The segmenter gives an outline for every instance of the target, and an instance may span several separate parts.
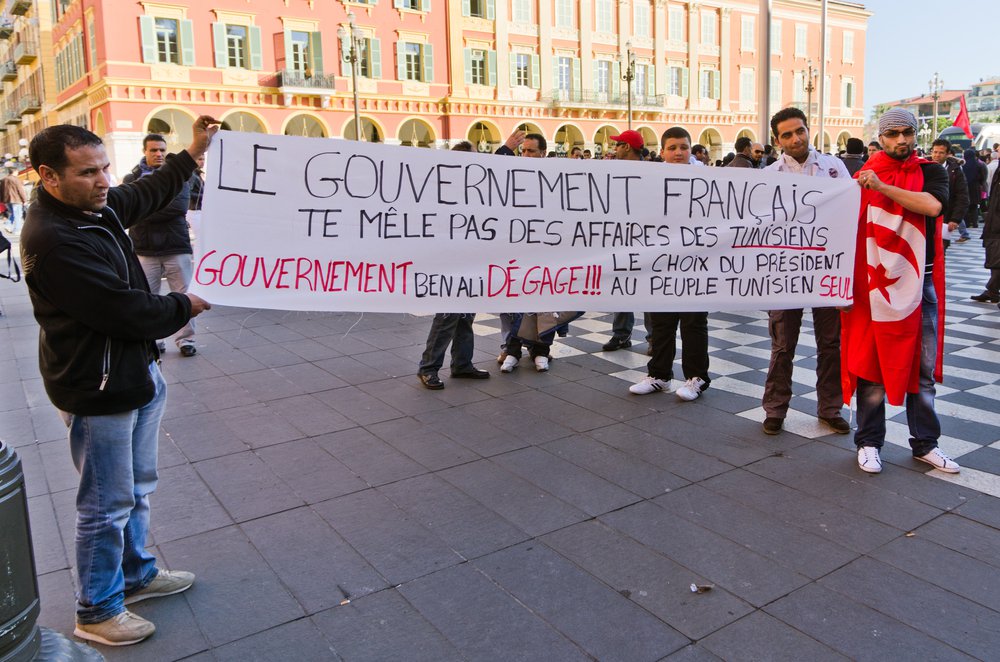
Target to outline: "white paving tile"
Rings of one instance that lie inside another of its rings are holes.
[[[963,468],[959,474],[949,474],[933,469],[927,472],[927,475],[950,483],[977,490],[996,497],[1000,497],[1000,476],[979,470],[967,468]]]

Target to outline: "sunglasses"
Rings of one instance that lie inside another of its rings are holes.
[[[884,131],[881,135],[889,139],[895,139],[901,135],[908,138],[915,136],[915,130],[912,128],[908,128],[901,131],[895,130],[888,130]]]

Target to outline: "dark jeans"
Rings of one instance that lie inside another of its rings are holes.
[[[685,379],[700,377],[705,383],[705,389],[711,381],[708,375],[709,360],[708,345],[707,312],[689,312],[687,313],[649,313],[650,337],[653,353],[647,367],[649,376],[660,379],[668,380],[673,378],[673,364],[676,353],[676,336],[679,325],[682,343],[682,368]]]
[[[767,417],[785,419],[792,394],[792,381],[793,363],[803,315],[803,309],[769,311],[769,332],[772,343],[770,363],[767,375],[762,403]],[[812,312],[817,349],[817,415],[823,418],[829,418],[840,415],[843,402],[840,365],[840,312],[835,308],[813,308]]]
[[[616,313],[613,319],[612,333],[614,337],[622,339],[630,338],[634,327],[635,319],[634,313]],[[644,313],[644,324],[646,328],[646,340],[648,341],[651,335],[651,323],[649,317],[650,313]]]
[[[985,288],[987,292],[995,296],[1000,295],[1000,269],[990,269],[990,277]]]
[[[929,274],[924,283],[921,315],[922,319],[919,393],[906,393],[905,403],[907,422],[910,434],[909,442],[914,456],[922,456],[937,447],[941,431],[939,420],[934,409],[935,385],[933,374],[937,355],[937,298]],[[859,379],[857,386],[858,427],[855,437],[855,444],[859,447],[866,446],[882,448],[885,437],[885,387],[881,384]]]
[[[418,370],[418,374],[436,374],[443,364],[444,356],[449,344],[451,344],[451,373],[470,371],[474,369],[472,362],[474,346],[474,334],[471,326],[476,314],[464,313],[439,313],[434,316]]]

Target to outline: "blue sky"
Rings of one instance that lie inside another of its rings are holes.
[[[866,46],[864,101],[867,118],[875,104],[925,93],[935,71],[939,73],[947,89],[967,88],[980,79],[1000,75],[1000,3],[996,0],[858,0],[874,13],[869,22]]]

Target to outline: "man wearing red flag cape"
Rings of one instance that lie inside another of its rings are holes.
[[[939,216],[948,199],[948,176],[940,165],[915,157],[916,118],[909,112],[895,107],[880,116],[878,128],[882,151],[876,153],[855,176],[862,188],[852,306],[843,313],[841,350],[844,403],[857,391],[858,427],[855,436],[859,467],[870,474],[882,471],[880,452],[885,440],[885,399],[895,406],[905,403],[913,457],[947,473],[957,473],[961,467],[937,448],[941,425],[934,409],[935,382],[942,379],[944,263]]]

